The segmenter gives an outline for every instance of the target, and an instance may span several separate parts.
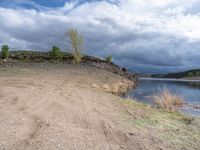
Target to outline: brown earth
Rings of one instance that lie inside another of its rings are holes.
[[[0,150],[34,150],[38,149],[45,150],[120,150],[153,150],[195,149],[199,149],[200,141],[200,130],[198,118],[191,124],[187,125],[182,115],[165,112],[160,110],[156,110],[142,104],[123,99],[113,94],[121,91],[125,91],[135,84],[131,81],[123,78],[112,73],[94,68],[74,65],[58,66],[60,65],[42,66],[36,65],[37,66],[21,67],[3,67],[0,71]]]

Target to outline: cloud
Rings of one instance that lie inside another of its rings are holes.
[[[0,35],[0,44],[8,43],[14,49],[26,49],[49,50],[52,45],[57,45],[66,51],[70,49],[65,32],[70,28],[77,28],[84,37],[85,45],[84,44],[85,53],[104,57],[109,55],[113,56],[115,62],[121,65],[126,66],[135,71],[148,72],[162,72],[187,69],[200,67],[200,59],[199,61],[200,53],[199,49],[200,45],[200,12],[198,8],[199,0],[159,0],[110,0],[108,1],[90,1],[86,2],[80,1],[74,1],[66,2],[63,7],[54,8],[39,6],[40,9],[19,7],[10,8],[0,7]],[[38,3],[34,3],[34,7],[38,7]]]

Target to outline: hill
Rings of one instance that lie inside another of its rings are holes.
[[[193,69],[195,70],[190,70],[183,72],[174,73],[170,73],[166,75],[163,76],[166,78],[191,78],[196,79],[200,78],[200,69]]]
[[[29,62],[30,63],[50,63],[69,64],[74,64],[74,58],[72,54],[73,53],[63,52],[62,53],[63,57],[58,59],[53,59],[50,53],[50,52],[29,51],[22,50],[24,51],[11,51],[9,57],[6,62],[6,65],[14,65],[17,63]],[[125,67],[120,67],[112,62],[109,62],[102,58],[87,55],[83,55],[81,63],[81,65],[85,66],[89,66],[104,70],[114,73],[131,80],[134,81],[138,80],[137,79],[137,75],[134,73],[129,72],[128,69],[124,68]],[[4,61],[3,59],[0,63],[3,65]]]

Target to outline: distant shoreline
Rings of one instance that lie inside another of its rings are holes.
[[[142,77],[138,79],[141,80],[148,80],[161,81],[170,81],[183,82],[200,82],[200,80],[192,79],[182,79],[168,78],[146,78]]]

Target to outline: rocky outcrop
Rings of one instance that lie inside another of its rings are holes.
[[[90,56],[84,56],[82,62],[83,65],[93,66],[98,68],[101,69],[117,74],[123,77],[133,81],[137,81],[138,79],[137,75],[134,73],[127,72],[129,71],[124,67],[122,67],[122,68],[115,64],[111,62],[107,62],[106,60],[102,60],[102,59]]]
[[[105,70],[119,75],[132,81],[137,82],[138,76],[137,78],[136,74],[128,72],[129,71],[125,68],[124,67],[122,68],[118,66],[111,62],[109,62],[103,59],[95,57],[85,55],[82,59],[81,65],[96,67],[96,68]],[[45,52],[29,51],[15,51],[9,53],[11,53],[8,59],[15,60],[25,61],[32,62],[54,62],[56,61],[52,58],[49,52]],[[74,61],[73,55],[70,53],[64,53],[63,58],[56,62],[70,64],[74,62],[73,59]]]
[[[7,63],[7,59],[3,59],[1,60],[0,61],[0,65]]]

